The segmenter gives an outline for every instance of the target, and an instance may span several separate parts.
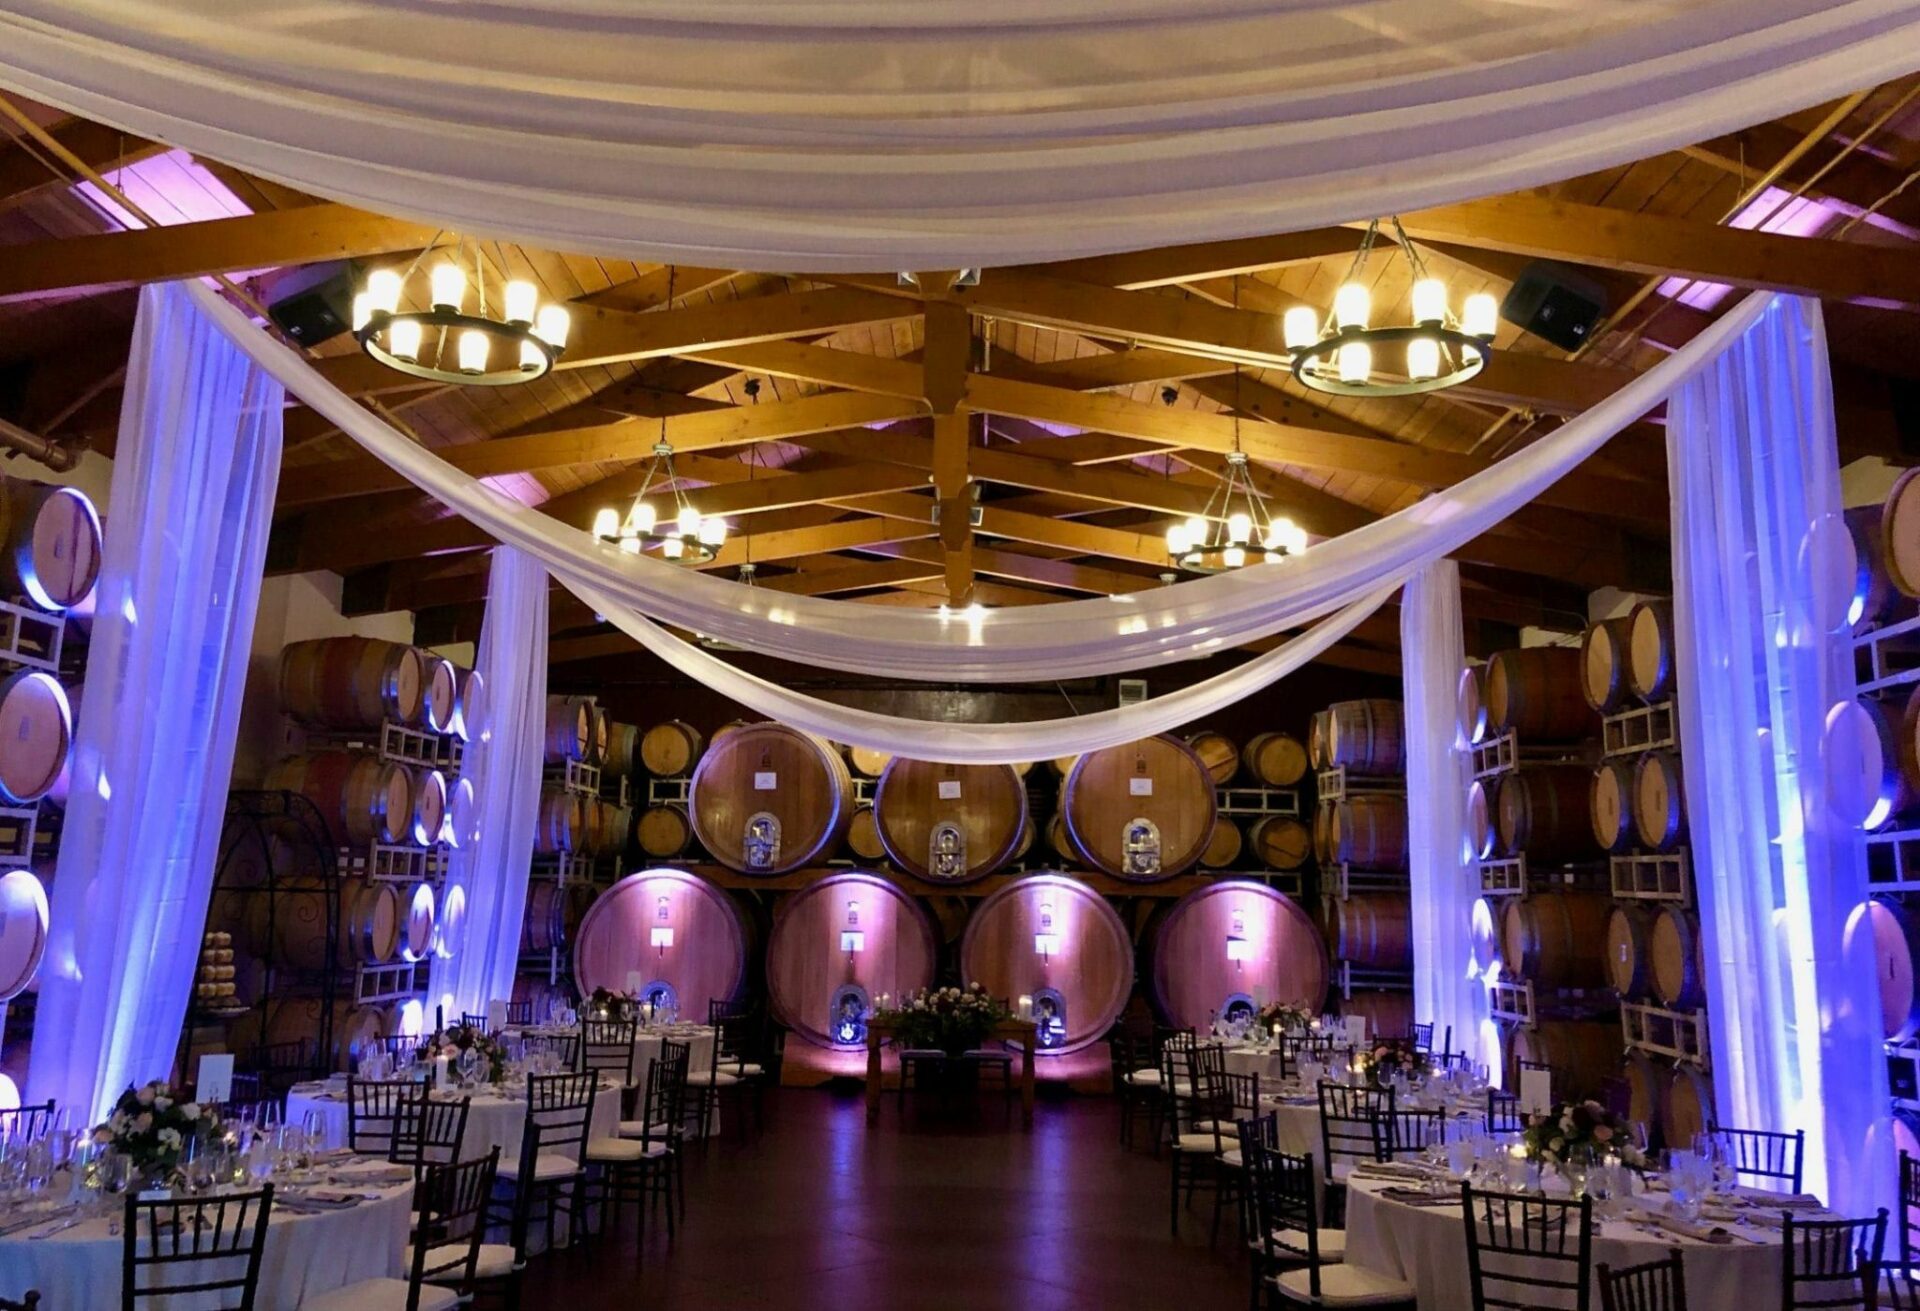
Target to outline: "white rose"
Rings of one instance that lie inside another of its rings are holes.
[[[155,1097],[154,1085],[147,1085],[136,1091],[136,1099],[140,1105],[151,1105]]]
[[[144,1133],[150,1130],[153,1124],[153,1115],[149,1112],[144,1112],[133,1120],[132,1126],[135,1133]]]
[[[173,1104],[171,1098],[156,1095],[153,1101],[153,1107],[156,1112],[163,1113]]]
[[[172,1128],[164,1128],[158,1133],[158,1138],[162,1146],[178,1149],[183,1143],[182,1135],[178,1131]]]
[[[190,1120],[198,1120],[202,1113],[202,1107],[196,1102],[188,1102],[181,1109],[183,1115]]]

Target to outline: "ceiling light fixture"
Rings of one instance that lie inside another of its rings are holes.
[[[490,298],[488,272],[479,244],[456,239],[452,248],[427,249],[404,269],[387,267],[371,269],[352,301],[352,333],[368,356],[403,374],[445,384],[463,386],[504,386],[527,382],[550,373],[565,348],[570,330],[570,312],[560,302],[541,303],[539,288],[527,279],[507,279]],[[431,259],[425,286],[426,309],[403,308],[416,271]]]

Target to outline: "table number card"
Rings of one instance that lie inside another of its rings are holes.
[[[235,1061],[233,1054],[205,1054],[199,1058],[195,1083],[195,1100],[202,1105],[223,1104],[230,1100]]]
[[[1340,1022],[1347,1030],[1347,1046],[1352,1047],[1363,1047],[1367,1045],[1367,1017],[1363,1015],[1341,1015]]]
[[[489,1030],[498,1033],[506,1027],[508,1022],[508,1003],[504,1000],[489,1000],[487,1008],[487,1021]]]
[[[638,971],[627,971],[625,978],[625,990],[629,995],[637,998],[643,991],[645,983],[644,975]]]
[[[1519,1101],[1521,1110],[1531,1114],[1546,1114],[1552,1110],[1551,1071],[1527,1069],[1520,1071]]]

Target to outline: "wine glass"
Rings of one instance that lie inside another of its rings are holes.
[[[212,1187],[215,1181],[211,1158],[212,1150],[202,1138],[197,1135],[188,1139],[185,1145],[185,1154],[182,1165],[182,1179],[188,1191],[194,1194],[204,1193]]]
[[[303,1112],[301,1126],[304,1133],[310,1155],[319,1153],[324,1147],[326,1139],[323,1119],[318,1111],[310,1109]]]
[[[131,1158],[119,1150],[108,1150],[102,1159],[98,1173],[99,1185],[107,1210],[117,1209],[118,1201],[128,1190],[132,1179]]]
[[[476,1073],[480,1063],[480,1053],[472,1046],[460,1050],[455,1062],[457,1076],[463,1086],[470,1086],[475,1080]]]

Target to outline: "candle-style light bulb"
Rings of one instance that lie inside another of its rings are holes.
[[[516,326],[529,326],[534,322],[538,298],[538,290],[533,282],[523,279],[514,279],[507,282],[504,291],[504,316],[507,322]]]
[[[1370,375],[1372,366],[1370,345],[1363,341],[1350,341],[1340,346],[1337,356],[1338,374],[1340,381],[1348,383],[1365,383]]]
[[[477,375],[486,372],[491,343],[488,334],[478,329],[469,328],[462,331],[458,339],[458,360],[460,371],[470,375]]]
[[[422,326],[418,320],[407,318],[394,319],[388,330],[387,350],[394,358],[411,363],[418,362],[422,337]]]
[[[1441,324],[1445,321],[1447,310],[1447,296],[1445,284],[1439,278],[1421,278],[1413,284],[1410,296],[1413,322],[1417,325]]]
[[[566,346],[570,329],[570,314],[562,305],[550,303],[539,310],[534,331],[556,351],[562,351]]]
[[[369,312],[391,314],[397,311],[403,285],[400,273],[393,268],[381,268],[369,274],[366,285]]]
[[[612,539],[620,535],[621,520],[617,510],[611,507],[602,507],[595,514],[591,530],[594,536],[601,539]]]
[[[1283,318],[1283,338],[1287,349],[1296,351],[1313,345],[1318,341],[1320,334],[1320,315],[1311,306],[1297,305],[1286,309]]]
[[[1337,329],[1345,330],[1349,328],[1366,329],[1370,315],[1370,291],[1360,283],[1350,282],[1341,286],[1336,293],[1334,304],[1334,315]]]
[[[432,268],[430,275],[430,298],[433,309],[459,311],[465,298],[466,278],[459,266],[449,261],[443,261]]]

